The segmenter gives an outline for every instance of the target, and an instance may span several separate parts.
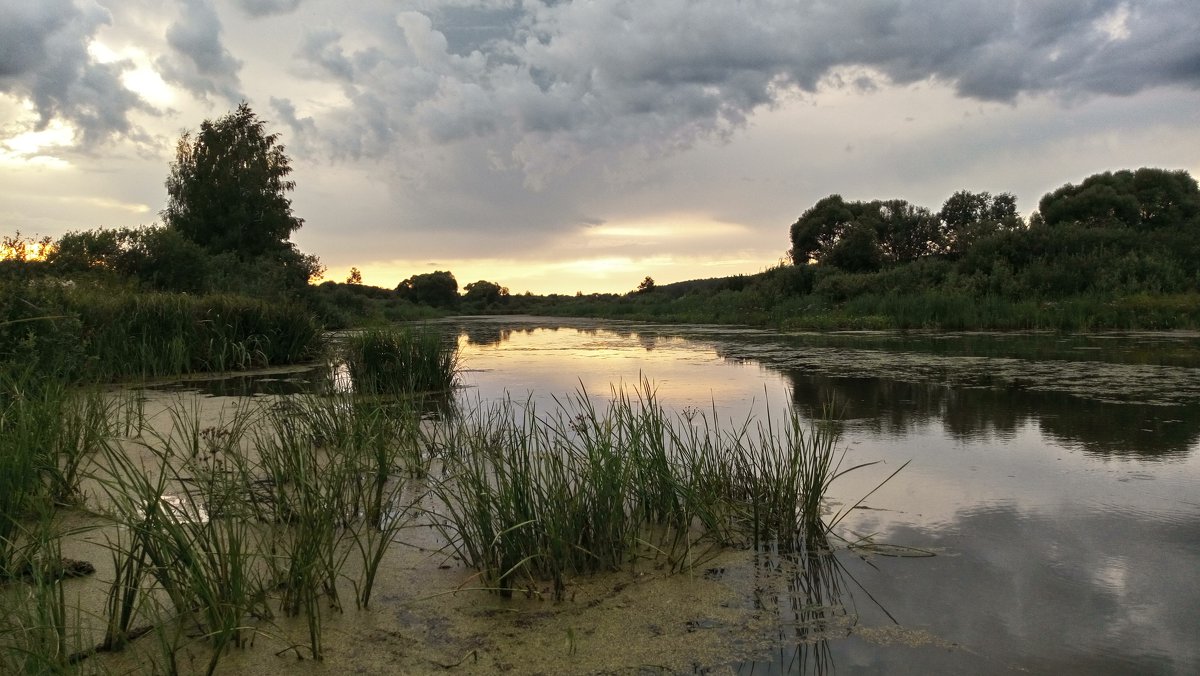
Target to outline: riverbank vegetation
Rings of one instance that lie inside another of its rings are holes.
[[[556,296],[538,300],[515,297],[521,311],[558,315],[593,316],[703,323],[737,323],[793,329],[1054,329],[1063,330],[1200,328],[1200,190],[1188,172],[1145,169],[1094,174],[1078,185],[1068,184],[1044,196],[1028,222],[1019,217],[1013,196],[961,191],[949,197],[938,212],[897,200],[848,203],[836,194],[819,201],[792,224],[789,261],[755,275],[660,284],[623,295]]]
[[[961,191],[950,196],[937,211],[902,200],[849,201],[832,194],[806,210],[788,230],[791,247],[782,263],[757,274],[660,284],[648,276],[629,293],[557,295],[511,294],[496,282],[479,281],[468,285],[460,296],[452,273],[442,271],[413,276],[391,294],[392,300],[433,313],[492,314],[534,314],[698,323],[734,323],[789,329],[1027,329],[1082,330],[1198,328],[1200,322],[1200,189],[1188,172],[1146,168],[1097,174],[1046,194],[1028,220],[1021,217],[1013,194]],[[388,289],[357,290],[387,305]]]

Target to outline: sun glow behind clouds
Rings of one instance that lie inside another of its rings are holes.
[[[745,227],[735,224],[708,220],[703,217],[683,215],[668,215],[668,216],[610,222],[588,228],[585,232],[587,237],[604,240],[614,238],[653,239],[688,239],[730,237],[745,232]]]
[[[125,47],[119,52],[114,50],[99,40],[93,40],[88,46],[88,53],[100,63],[110,63],[124,60],[130,65],[121,75],[121,82],[126,88],[135,93],[151,104],[162,106],[171,104],[176,99],[172,88],[162,79],[154,68],[151,59],[144,50],[132,47]]]
[[[57,169],[63,169],[71,166],[68,162],[51,154],[55,149],[69,147],[75,142],[75,131],[69,126],[55,119],[42,131],[25,131],[0,141],[0,166],[27,167],[41,167]]]

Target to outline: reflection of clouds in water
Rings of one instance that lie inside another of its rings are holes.
[[[1167,388],[1196,369],[1095,363],[1056,389],[1050,381],[1013,386],[1014,363],[1043,376],[1073,368],[1074,361],[1044,364],[1024,359],[890,354],[829,348],[803,367],[794,366],[814,353],[774,333],[746,329],[704,329],[616,324],[569,319],[555,332],[528,319],[501,344],[464,350],[465,365],[482,371],[463,375],[483,399],[532,391],[543,397],[572,392],[582,383],[595,398],[607,398],[611,383],[637,384],[644,374],[656,386],[659,402],[668,409],[710,411],[715,400],[725,421],[740,422],[749,411],[777,413],[791,399],[804,417],[817,417],[822,403],[833,397],[846,404],[845,466],[874,461],[882,463],[839,478],[832,487],[833,508],[848,508],[908,459],[913,462],[847,518],[842,527],[886,543],[937,550],[932,559],[845,558],[853,574],[906,627],[961,644],[961,650],[880,648],[858,638],[831,643],[833,665],[870,672],[1006,672],[1069,673],[1194,672],[1200,669],[1200,649],[1192,635],[1200,622],[1200,592],[1192,580],[1200,564],[1200,505],[1193,496],[1200,481],[1198,379],[1166,397],[1192,397],[1186,406],[1107,402],[1111,378],[1089,393],[1087,378],[1096,373],[1141,377],[1128,391],[1138,394],[1162,368],[1174,375],[1158,385]],[[976,382],[991,366],[1000,366],[993,381]],[[905,371],[883,357],[925,366]]]
[[[1200,665],[1200,650],[1193,635],[1200,622],[1200,590],[1194,583],[1194,571],[1200,568],[1200,519],[1181,529],[1117,510],[1091,514],[1028,513],[996,505],[989,509],[961,511],[953,522],[938,530],[903,525],[880,534],[881,541],[936,549],[942,554],[932,559],[873,559],[874,568],[864,566],[855,573],[903,625],[925,628],[988,661],[988,671],[1030,670],[1036,673],[1193,673]],[[904,667],[915,673],[938,664],[939,657],[914,654]],[[887,653],[873,656],[886,664]]]

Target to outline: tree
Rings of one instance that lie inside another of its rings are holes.
[[[804,265],[814,262],[819,262],[824,258],[854,221],[855,215],[840,195],[834,194],[819,201],[812,207],[805,211],[791,227],[790,236],[792,247],[790,252],[794,265]]]
[[[655,282],[651,276],[646,276],[639,284],[635,292],[641,294],[649,293],[655,289]]]
[[[401,297],[411,302],[428,305],[435,307],[452,307],[457,304],[459,299],[457,282],[452,273],[447,271],[437,271],[433,272],[415,275],[401,282],[396,290]]]
[[[481,306],[493,305],[507,300],[509,296],[508,288],[495,283],[484,280],[480,280],[463,286],[465,293],[462,299],[466,302]]]
[[[162,214],[165,224],[215,254],[233,252],[244,258],[275,254],[286,248],[290,234],[302,226],[303,221],[292,214],[291,201],[285,194],[295,189],[295,182],[287,179],[292,170],[278,135],[266,133],[264,124],[244,101],[237,109],[215,121],[204,120],[196,136],[186,131],[178,142],[176,157],[166,182],[169,202]]]
[[[357,267],[352,267],[350,270],[349,275],[346,281],[347,284],[356,285],[360,285],[364,282],[361,273]]]
[[[1067,184],[1044,196],[1039,203],[1040,220],[1049,226],[1065,223],[1077,222],[1087,225],[1110,226],[1124,226],[1139,230],[1152,230],[1186,225],[1200,216],[1200,188],[1188,172],[1149,168],[1141,168],[1134,172],[1127,170],[1092,175],[1078,185]]]
[[[964,190],[960,190],[947,199],[938,215],[947,253],[962,255],[984,237],[1000,232],[1020,229],[1025,226],[1016,208],[1016,197],[1010,193],[1003,193],[993,196],[989,192],[974,193]]]
[[[913,205],[902,199],[884,201],[874,201],[864,206],[860,222],[873,223],[880,249],[880,257],[882,261],[894,263],[906,262],[941,251],[943,247],[941,231],[938,220],[927,208]]]
[[[858,224],[848,230],[831,249],[826,257],[829,264],[849,272],[873,272],[881,267],[883,260],[883,253],[875,230],[867,224]]]
[[[937,219],[929,210],[899,199],[867,202],[846,202],[837,194],[821,199],[791,226],[791,256],[794,264],[827,263],[846,269],[877,269],[881,264],[906,262],[940,251],[943,245]],[[852,236],[854,240],[843,245],[843,240]]]

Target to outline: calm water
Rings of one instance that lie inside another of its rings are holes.
[[[596,397],[609,393],[611,383],[652,381],[662,405],[678,410],[696,408],[737,420],[792,405],[811,418],[832,401],[843,417],[847,462],[882,461],[835,484],[835,501],[852,504],[903,462],[911,463],[841,524],[843,535],[872,534],[875,542],[933,551],[934,557],[859,555],[843,549],[836,557],[839,599],[855,628],[818,645],[799,643],[784,611],[777,648],[757,662],[733,665],[741,674],[815,670],[904,672],[1169,673],[1200,673],[1200,335],[1162,334],[1068,338],[1052,335],[936,335],[854,334],[791,336],[755,330],[519,318],[483,318],[446,324],[458,333],[467,399],[531,395],[543,406],[554,406],[550,397],[583,388]]]
[[[831,403],[841,417],[847,464],[879,461],[835,483],[832,509],[849,507],[905,462],[911,463],[842,522],[836,531],[850,541],[866,535],[876,545],[790,566],[768,559],[746,571],[707,570],[746,590],[746,604],[778,616],[778,629],[755,661],[728,665],[742,674],[814,672],[921,673],[1200,673],[1200,335],[1172,333],[1065,337],[1052,334],[916,334],[865,333],[790,335],[747,329],[505,317],[447,321],[438,325],[459,341],[466,404],[509,396],[552,410],[555,398],[582,388],[597,399],[609,396],[613,384],[653,383],[660,405],[679,411],[702,411],[734,422],[793,407],[810,419]],[[185,386],[217,394],[303,391],[327,375],[320,371],[278,375],[267,381],[190,383]]]

